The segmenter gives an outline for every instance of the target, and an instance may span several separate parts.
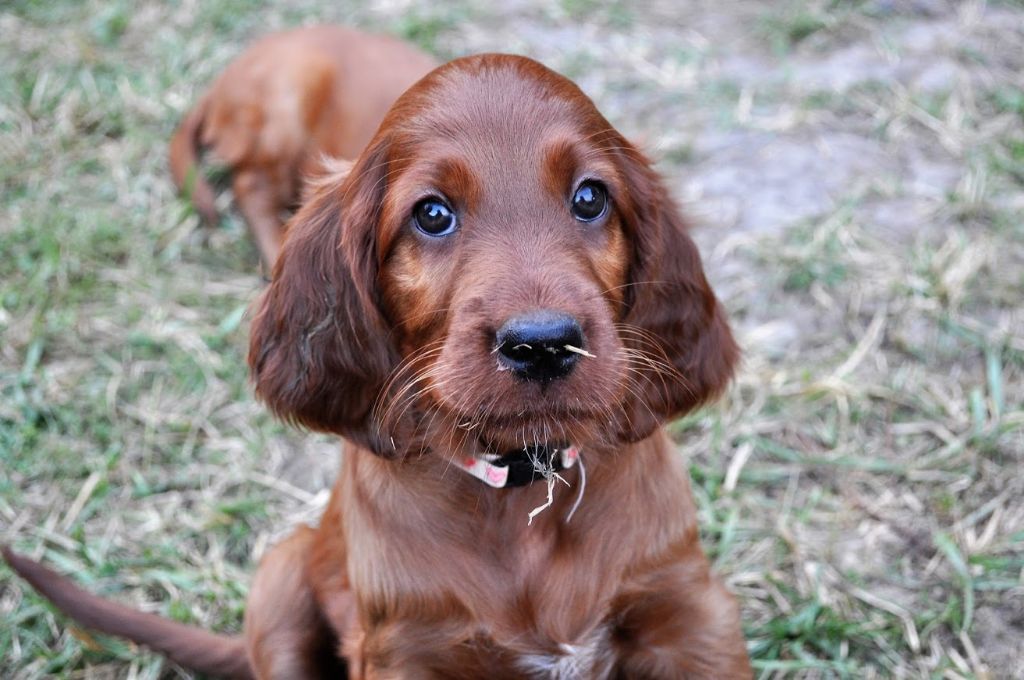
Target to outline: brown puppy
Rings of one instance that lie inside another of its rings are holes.
[[[318,171],[318,161],[325,156],[354,159],[369,141],[387,110],[403,91],[437,65],[432,58],[393,38],[366,34],[341,26],[318,26],[271,34],[253,44],[227,67],[195,108],[184,119],[170,142],[170,162],[173,178],[179,189],[188,194],[200,215],[209,226],[218,222],[213,192],[197,168],[198,147],[207,147],[232,171],[234,196],[267,266],[274,265],[283,235],[282,214],[297,206],[302,179]]]
[[[318,529],[302,528],[264,558],[251,589],[243,643],[190,631],[191,656],[180,654],[185,633],[138,620],[131,632],[102,604],[34,562],[8,555],[14,568],[74,617],[160,649],[185,665],[215,672],[286,678],[338,677],[342,657],[351,678],[747,678],[751,673],[735,601],[712,574],[701,550],[686,470],[661,425],[717,395],[730,379],[738,354],[723,311],[704,277],[700,257],[668,192],[646,158],[610,126],[576,85],[529,59],[499,54],[458,59],[436,70],[403,95],[346,177],[324,178],[295,218],[251,331],[250,361],[257,392],[279,416],[311,428],[341,434],[350,443],[327,511]]]

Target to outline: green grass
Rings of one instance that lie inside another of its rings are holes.
[[[251,568],[267,546],[300,521],[315,521],[333,471],[336,443],[276,424],[252,398],[245,366],[248,304],[263,286],[244,226],[229,208],[219,229],[206,233],[170,185],[165,158],[166,141],[183,112],[246,41],[266,30],[314,20],[336,20],[403,36],[444,57],[485,50],[524,50],[577,77],[615,124],[654,149],[674,189],[714,166],[703,141],[717,133],[784,134],[813,146],[832,133],[863,136],[895,158],[951,163],[961,174],[944,194],[915,195],[913,173],[866,175],[834,195],[833,208],[774,232],[696,231],[745,350],[744,367],[724,401],[671,425],[687,454],[707,553],[742,603],[744,626],[759,678],[1013,677],[1024,585],[1024,185],[1019,33],[999,17],[958,25],[961,44],[944,54],[978,77],[939,94],[866,79],[841,92],[806,91],[797,76],[768,82],[718,70],[721,59],[738,53],[787,74],[860,40],[894,45],[904,26],[933,20],[910,12],[876,15],[870,2],[730,3],[714,23],[699,11],[573,0],[508,8],[469,2],[435,7],[352,2],[219,0],[194,4],[14,0],[0,7],[0,482],[0,539],[46,561],[96,592],[215,630],[238,630]],[[0,566],[0,677],[180,677],[162,661],[116,640],[70,632],[67,621]],[[874,221],[874,208],[905,201],[915,228],[893,233]],[[745,89],[753,102],[747,116],[736,114]],[[1019,14],[1020,3],[989,3]]]
[[[836,31],[852,19],[863,13],[870,12],[872,3],[866,3],[860,0],[787,0],[766,5],[761,18],[758,32],[776,53],[786,53],[813,36],[829,31]]]

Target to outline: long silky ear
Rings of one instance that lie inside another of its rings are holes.
[[[621,326],[621,338],[639,374],[634,381],[634,391],[643,397],[642,403],[630,403],[624,428],[628,439],[644,438],[661,422],[680,416],[720,394],[730,381],[739,358],[739,349],[732,336],[725,313],[706,279],[697,247],[687,233],[686,225],[663,183],[646,158],[623,139],[621,163],[626,178],[628,195],[622,210],[634,247],[628,310]]]
[[[284,246],[274,269],[273,281],[257,303],[257,312],[252,325],[248,361],[257,394],[279,418],[316,430],[339,434],[380,454],[390,453],[393,449],[371,419],[372,406],[396,360],[384,320],[377,306],[375,284],[377,276],[376,226],[384,191],[387,168],[386,143],[380,140],[365,152],[343,181],[321,180],[310,198],[290,221]]]

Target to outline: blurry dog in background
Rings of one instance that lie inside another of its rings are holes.
[[[230,170],[235,201],[251,231],[268,271],[277,259],[283,236],[284,219],[300,202],[303,178],[319,173],[321,158],[355,159],[377,129],[385,113],[402,92],[437,65],[432,58],[395,38],[367,34],[342,26],[315,26],[272,34],[257,41],[232,62],[176,130],[170,144],[170,165],[175,183],[190,199],[206,225],[218,223],[214,192],[198,167],[200,151],[207,149]]]

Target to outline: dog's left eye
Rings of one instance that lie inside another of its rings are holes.
[[[412,214],[415,225],[421,232],[434,237],[450,235],[457,229],[457,221],[455,213],[441,200],[435,197],[431,197],[418,202],[413,209]]]
[[[603,216],[607,210],[608,200],[606,188],[601,183],[591,180],[586,180],[579,186],[573,196],[571,210],[576,219],[585,222],[591,222]]]

